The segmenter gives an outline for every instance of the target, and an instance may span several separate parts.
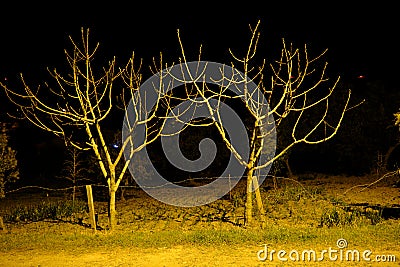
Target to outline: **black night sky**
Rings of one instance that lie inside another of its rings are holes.
[[[63,49],[69,46],[68,35],[79,37],[81,27],[90,28],[92,32],[92,39],[101,42],[101,50],[108,57],[115,55],[120,57],[122,61],[133,51],[147,62],[163,52],[165,57],[175,62],[180,54],[177,38],[176,29],[180,29],[183,41],[189,55],[196,59],[199,44],[203,45],[203,59],[216,62],[229,60],[228,48],[238,51],[247,45],[249,38],[248,25],[261,20],[262,44],[259,56],[267,58],[280,48],[282,38],[301,47],[306,43],[315,54],[325,48],[329,49],[328,60],[334,70],[344,75],[353,75],[362,74],[376,78],[390,79],[398,70],[397,64],[399,57],[397,52],[398,20],[394,7],[361,4],[352,6],[323,4],[324,6],[305,5],[281,6],[276,5],[261,7],[251,3],[231,5],[224,9],[223,4],[219,6],[197,5],[177,6],[166,4],[141,4],[144,6],[130,6],[116,2],[102,5],[98,4],[66,2],[67,4],[54,6],[31,4],[20,6],[13,4],[3,10],[0,18],[1,32],[0,70],[4,76],[11,76],[21,72],[28,74],[37,72],[48,66],[55,66],[64,64]]]
[[[54,67],[61,68],[65,65],[64,49],[70,47],[68,35],[79,38],[81,27],[90,28],[93,41],[99,41],[102,55],[108,59],[115,55],[121,64],[126,62],[132,51],[143,60],[145,70],[152,60],[162,52],[166,61],[177,62],[180,52],[176,29],[180,29],[182,39],[188,57],[192,60],[197,59],[199,45],[203,45],[203,60],[230,64],[228,49],[239,52],[248,44],[250,35],[248,24],[254,25],[261,19],[261,40],[258,57],[267,59],[278,56],[282,38],[300,47],[307,43],[308,49],[316,54],[328,47],[327,59],[329,76],[335,77],[340,74],[348,82],[357,82],[357,77],[364,75],[366,82],[383,82],[385,88],[395,92],[400,89],[396,82],[400,68],[398,17],[395,7],[383,4],[351,3],[352,5],[321,3],[305,5],[292,5],[288,3],[270,6],[267,1],[263,6],[249,2],[230,2],[226,9],[224,4],[193,2],[181,6],[167,2],[162,4],[129,2],[119,3],[113,0],[105,3],[54,2],[51,6],[45,5],[15,3],[1,9],[0,26],[1,30],[0,55],[0,79],[12,81],[22,72],[26,77],[36,83],[48,78],[45,67]],[[7,101],[1,94],[0,110],[4,114],[7,108]],[[36,153],[19,152],[31,160]],[[397,92],[398,99],[391,99],[393,106],[398,105],[400,96]],[[35,143],[36,137],[32,135],[28,140]],[[32,133],[38,134],[42,132],[33,128]],[[44,141],[38,137],[37,144]],[[28,143],[18,147],[29,147]],[[382,92],[373,92],[378,96]]]

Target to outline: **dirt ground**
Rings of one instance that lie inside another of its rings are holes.
[[[166,249],[160,248],[146,251],[142,250],[129,249],[119,250],[115,252],[105,252],[86,253],[82,255],[75,255],[62,252],[49,254],[37,253],[16,253],[12,255],[6,255],[0,266],[25,266],[29,267],[44,266],[60,267],[69,266],[89,266],[108,267],[112,266],[131,267],[145,267],[152,266],[156,267],[169,266],[173,267],[188,266],[201,266],[205,267],[220,266],[235,266],[239,267],[256,266],[357,266],[399,266],[399,263],[379,263],[376,265],[371,265],[371,263],[353,262],[328,262],[330,261],[305,263],[306,262],[288,262],[282,263],[260,262],[255,255],[258,252],[252,247],[240,247],[240,250],[231,247],[207,248],[201,248],[176,246],[178,247]]]
[[[14,250],[6,252],[0,252],[0,266],[51,266],[55,267],[62,266],[96,266],[100,267],[113,266],[247,266],[306,266],[306,262],[274,262],[263,262],[257,259],[257,252],[261,249],[260,244],[235,246],[229,245],[218,245],[218,247],[177,245],[172,247],[152,247],[148,248],[128,247],[120,247],[90,250],[78,254],[69,249],[50,250],[37,248],[30,250]],[[395,176],[380,180],[376,176],[354,177],[315,175],[309,175],[292,183],[305,188],[322,188],[325,196],[350,204],[367,203],[371,205],[400,205],[400,190],[397,183],[399,179]],[[148,220],[148,224],[142,223],[139,227],[151,227],[155,230],[161,231],[165,229],[182,227],[182,220],[178,211],[169,212],[170,207],[161,204],[142,192],[136,192],[134,196],[118,203],[117,207],[119,211],[121,231],[134,221],[139,221],[141,216],[154,216]],[[48,222],[42,221],[22,225],[16,224],[9,224],[5,226],[14,233],[24,233],[44,229],[43,235],[50,227]],[[326,261],[322,262],[313,262],[312,266],[373,266],[368,263],[364,265],[359,262],[344,262],[342,263]],[[65,223],[60,231],[91,231],[80,226]],[[205,210],[198,208],[192,212],[187,212],[187,223],[193,222],[195,216],[203,211],[212,212],[212,209]],[[162,224],[158,218],[163,216],[174,216],[174,222],[181,224],[171,225]],[[400,256],[400,242],[398,247],[384,247],[383,252]],[[274,191],[272,181],[268,181],[262,186],[266,193]],[[284,225],[285,216],[278,213],[270,222],[279,220]],[[102,212],[99,219],[99,225],[106,225],[106,213]],[[296,219],[299,224],[313,225],[305,216],[300,220]],[[400,266],[400,258],[395,263],[387,264],[382,263],[378,266]],[[295,221],[287,219],[286,224],[292,227],[296,227]],[[97,207],[102,207],[104,211],[104,203],[96,203]],[[3,207],[11,204],[9,202],[2,201]],[[320,244],[313,249],[325,249]],[[128,231],[137,231],[138,228],[131,227]],[[161,210],[164,211],[162,215],[154,215]],[[0,235],[8,235],[5,231],[0,231]],[[241,227],[227,224],[226,228],[233,227]],[[232,199],[220,203],[231,203]],[[239,207],[236,211],[242,211]],[[271,213],[277,212],[271,209]],[[239,223],[241,218],[237,216]],[[54,228],[57,232],[60,229]]]

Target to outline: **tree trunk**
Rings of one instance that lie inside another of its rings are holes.
[[[76,186],[74,182],[73,188],[73,192],[72,199],[73,207],[74,207],[76,196]]]
[[[285,159],[284,160],[288,173],[289,178],[293,178],[294,177],[291,167],[289,163],[289,155],[285,155]]]
[[[253,176],[253,185],[255,189],[255,193],[257,204],[258,209],[260,214],[261,222],[262,223],[261,226],[263,230],[266,226],[266,221],[265,212],[262,200],[260,189],[257,177],[255,176]]]
[[[120,197],[121,201],[125,202],[126,201],[125,196],[125,189],[121,188],[120,191],[121,189],[121,193]]]
[[[114,230],[116,226],[117,222],[116,221],[117,217],[116,206],[116,195],[117,187],[116,189],[115,185],[111,185],[109,191],[109,208],[108,212],[109,224],[111,230]]]
[[[400,144],[400,142],[390,147],[386,153],[384,159],[383,166],[385,172],[388,168],[388,162],[390,157],[392,153]]]

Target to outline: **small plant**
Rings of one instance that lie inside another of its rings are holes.
[[[245,194],[236,192],[232,194],[232,201],[233,205],[235,208],[239,207],[244,206],[245,200]]]
[[[365,213],[365,217],[370,220],[371,224],[374,225],[375,225],[382,221],[382,209],[378,209],[366,208]]]
[[[340,225],[340,217],[339,212],[335,206],[333,209],[327,212],[324,212],[320,219],[320,227],[324,226],[331,227]]]

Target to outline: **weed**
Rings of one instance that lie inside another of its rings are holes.
[[[383,220],[382,217],[382,213],[383,209],[378,209],[366,208],[365,213],[365,217],[370,220],[371,224],[374,225],[378,224],[379,223]]]
[[[245,202],[245,196],[246,198],[245,194],[237,192],[236,192],[232,194],[232,201],[233,205],[235,208],[243,206]]]

